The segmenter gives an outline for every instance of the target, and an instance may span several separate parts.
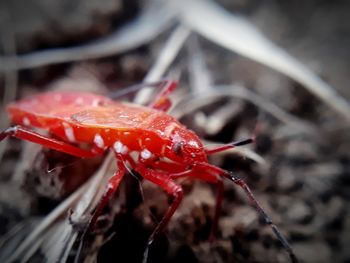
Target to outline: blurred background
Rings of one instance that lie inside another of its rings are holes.
[[[224,143],[256,136],[255,144],[212,156],[209,162],[236,173],[246,181],[261,204],[290,242],[301,262],[350,262],[349,244],[350,240],[350,182],[349,129],[350,113],[348,84],[350,72],[350,1],[310,1],[246,0],[194,1],[78,0],[32,0],[28,1],[4,0],[0,2],[0,62],[1,130],[11,125],[4,109],[8,102],[49,90],[72,90],[93,92],[139,103],[147,103],[157,91],[146,87],[119,98],[121,90],[138,83],[149,83],[165,79],[179,79],[179,87],[171,97],[174,104],[170,112],[189,128],[195,131],[205,144]],[[83,160],[14,139],[8,139],[0,143],[0,260],[36,262],[73,262],[79,249],[81,229],[67,220],[70,208],[77,216],[77,223],[86,221],[114,168],[107,156]],[[185,199],[165,232],[150,248],[149,262],[291,262],[269,227],[265,226],[241,190],[225,181],[225,194],[217,238],[212,244],[208,239],[215,203],[215,187],[202,182],[187,179],[179,182],[185,190]],[[163,191],[149,183],[128,176],[96,229],[87,237],[80,259],[85,262],[141,262],[148,237],[168,207],[168,200]],[[83,203],[82,184],[91,190]]]

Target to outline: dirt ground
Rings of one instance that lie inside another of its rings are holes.
[[[349,125],[330,108],[296,82],[265,66],[226,50],[198,36],[206,66],[214,84],[239,83],[313,127],[310,132],[294,131],[252,103],[236,98],[224,98],[206,104],[184,113],[180,121],[193,130],[205,141],[226,143],[256,135],[256,142],[246,147],[263,158],[265,163],[259,163],[236,153],[212,155],[209,162],[233,172],[245,180],[262,206],[287,238],[301,262],[350,262],[349,244],[350,240],[350,157],[348,151],[350,144]],[[215,205],[216,187],[203,182],[185,179],[178,182],[183,186],[185,196],[183,202],[164,233],[150,247],[148,262],[204,262],[290,262],[280,243],[251,206],[243,191],[229,181],[225,181],[224,200],[215,242],[208,241]],[[229,10],[243,15],[273,41],[298,59],[329,83],[345,98],[350,98],[349,80],[350,70],[350,20],[348,16],[350,6],[347,1],[258,1],[220,0],[220,4]],[[38,222],[97,170],[104,157],[88,160],[82,160],[9,139],[0,165],[0,251],[7,241],[8,232],[21,222]],[[47,1],[33,0],[25,3],[21,1],[4,1],[0,3],[2,23],[1,37],[5,39],[13,33],[18,54],[50,48],[79,45],[106,35],[141,13],[143,4],[136,1],[107,0],[102,6],[100,1]],[[148,237],[166,210],[171,201],[162,190],[148,182],[140,182],[132,176],[126,176],[119,192],[115,197],[96,228],[85,241],[82,254],[85,262],[141,262]],[[160,44],[168,37],[168,31],[147,45],[117,56],[22,70],[18,72],[17,98],[52,89],[68,89],[87,90],[106,94],[142,80],[151,66]],[[188,91],[191,72],[187,70],[188,52],[183,51],[175,63],[183,68],[179,88],[185,95]],[[46,262],[40,250],[29,262]],[[74,245],[68,261],[73,263],[79,242]],[[1,76],[1,90],[3,97],[6,78]],[[7,42],[3,40],[3,52],[8,53]],[[2,129],[8,123],[2,118]],[[216,124],[216,120],[222,120],[221,125]]]

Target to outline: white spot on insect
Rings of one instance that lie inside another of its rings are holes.
[[[73,128],[69,125],[67,123],[63,123],[65,135],[67,139],[71,142],[75,142],[76,141]]]
[[[188,144],[196,148],[199,148],[199,145],[196,141],[192,140],[188,142]]]
[[[125,136],[130,135],[130,132],[123,132],[123,133]]]
[[[165,135],[164,132],[160,131],[161,130],[156,130],[156,131],[160,136],[164,136]]]
[[[116,141],[113,146],[114,149],[116,153],[125,154],[128,152],[128,147],[123,144],[119,141]]]
[[[6,130],[9,132],[17,132],[18,130],[18,126],[14,126],[16,127],[11,127]]]
[[[30,120],[26,117],[24,117],[22,121],[25,126],[30,126],[31,124]]]
[[[121,153],[122,151],[123,145],[120,141],[116,141],[113,146],[115,151],[118,153]]]
[[[55,101],[60,102],[62,98],[62,95],[60,94],[55,94],[53,97]]]
[[[92,106],[95,107],[97,107],[99,105],[100,101],[99,99],[94,99],[92,102]]]
[[[100,148],[104,148],[104,141],[102,137],[98,134],[96,134],[93,141],[96,146]]]
[[[180,142],[184,141],[182,137],[177,133],[175,133],[172,137],[172,141],[175,142]]]
[[[84,102],[83,98],[79,97],[75,100],[75,103],[78,105],[83,105],[84,103]]]
[[[150,140],[151,142],[151,139],[147,137],[146,139],[145,137],[145,141],[149,142]]]
[[[150,158],[151,158],[152,154],[149,150],[145,149],[141,151],[140,155],[142,159],[146,160]]]
[[[110,129],[106,128],[108,129],[105,129],[106,134],[107,133],[110,132]]]

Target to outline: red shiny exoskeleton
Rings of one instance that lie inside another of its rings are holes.
[[[173,197],[173,201],[161,222],[157,226],[149,239],[144,259],[146,262],[148,248],[158,233],[163,230],[180,204],[183,196],[182,187],[176,183],[175,179],[186,176],[200,179],[217,185],[218,192],[211,236],[215,236],[223,192],[222,178],[227,178],[241,187],[245,191],[253,205],[270,226],[275,234],[289,254],[292,261],[298,262],[289,244],[269,218],[253,196],[246,183],[229,172],[208,163],[207,155],[211,154],[251,142],[250,139],[210,149],[204,147],[197,135],[165,112],[171,105],[168,95],[178,84],[173,81],[161,81],[162,90],[148,107],[114,101],[109,98],[89,93],[77,92],[47,92],[9,104],[7,109],[13,123],[18,124],[0,133],[0,141],[6,137],[11,136],[33,142],[49,148],[80,157],[92,157],[112,148],[117,160],[118,170],[110,179],[106,190],[89,223],[87,230],[91,229],[111,197],[117,189],[122,178],[126,172],[128,166],[139,173],[142,177],[158,185]],[[28,129],[30,127],[35,127],[47,130],[48,136],[41,135]],[[88,150],[77,147],[78,143],[87,143],[92,147]]]

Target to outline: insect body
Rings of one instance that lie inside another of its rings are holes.
[[[157,234],[164,229],[181,202],[183,194],[181,186],[176,183],[175,179],[187,176],[204,180],[217,185],[218,189],[217,201],[211,234],[212,238],[215,234],[223,193],[223,186],[222,179],[227,178],[243,188],[253,205],[270,226],[289,254],[292,261],[297,262],[296,258],[287,241],[268,217],[260,206],[243,180],[237,178],[231,173],[208,163],[207,155],[250,142],[252,140],[246,140],[222,146],[215,149],[206,149],[194,132],[188,129],[171,116],[165,113],[171,104],[167,96],[175,88],[176,82],[166,81],[162,84],[163,89],[149,107],[116,102],[105,97],[87,93],[61,92],[48,92],[10,104],[7,109],[13,122],[19,125],[10,128],[0,134],[0,141],[8,136],[12,136],[40,144],[46,147],[81,157],[90,157],[100,154],[109,148],[114,151],[119,169],[110,179],[106,190],[89,223],[88,230],[94,226],[98,217],[118,187],[129,166],[146,179],[162,187],[168,194],[173,196],[173,201],[163,218],[150,237],[144,259],[147,260],[147,251]],[[21,126],[42,128],[48,131],[50,137],[42,136]],[[88,150],[77,147],[75,143],[87,143],[92,147]]]

